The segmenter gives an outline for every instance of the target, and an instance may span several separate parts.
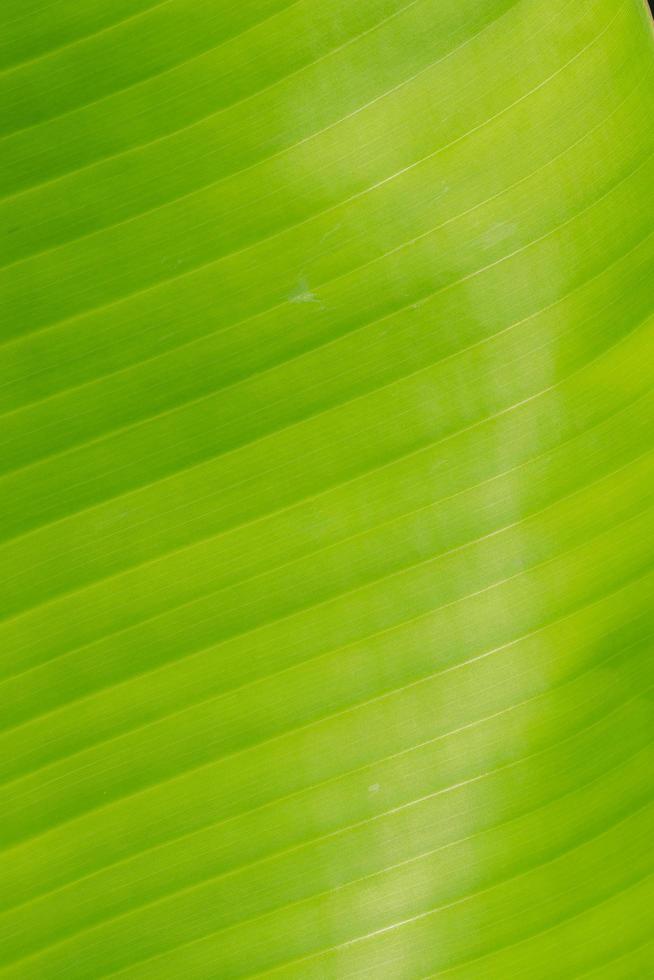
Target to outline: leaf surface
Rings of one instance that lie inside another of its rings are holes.
[[[654,34],[642,0],[118,0],[5,0],[0,18],[0,578],[0,980],[279,978],[629,980],[654,976],[652,657],[654,625]]]

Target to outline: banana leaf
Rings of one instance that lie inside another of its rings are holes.
[[[642,0],[6,0],[0,13],[0,931],[0,980],[208,980],[212,978],[447,980],[644,980],[654,977],[654,452],[654,32]]]

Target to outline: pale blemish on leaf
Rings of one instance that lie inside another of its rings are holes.
[[[318,296],[310,290],[308,282],[303,276],[299,281],[296,289],[292,291],[288,298],[289,302],[298,303],[315,303],[320,304],[321,302]]]

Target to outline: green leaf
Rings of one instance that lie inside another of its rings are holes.
[[[491,980],[630,980],[654,976],[653,794],[654,472],[654,35],[644,0],[4,0],[0,20],[0,286],[4,316],[0,346],[0,980],[164,980],[250,977]]]

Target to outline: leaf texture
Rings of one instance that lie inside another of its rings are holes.
[[[654,975],[653,791],[654,475],[654,33],[644,0],[89,0],[5,0],[0,15],[0,593],[0,980],[207,980],[213,978],[447,980],[646,980]]]

